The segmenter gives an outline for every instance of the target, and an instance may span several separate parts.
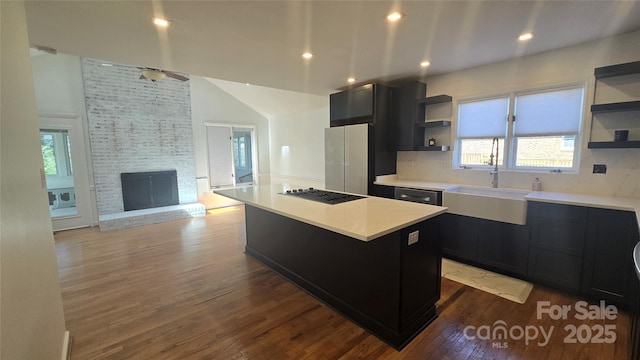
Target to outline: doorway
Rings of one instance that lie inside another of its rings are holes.
[[[209,176],[209,182],[212,189],[251,185],[257,184],[257,166],[256,162],[257,156],[256,152],[255,127],[251,126],[234,126],[222,124],[206,124]]]
[[[47,194],[53,230],[61,230],[91,226],[92,218],[84,136],[82,131],[81,116],[40,116],[40,138],[44,169],[47,187]]]

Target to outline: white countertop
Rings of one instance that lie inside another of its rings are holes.
[[[447,208],[443,207],[376,197],[368,197],[339,204],[332,205],[280,194],[288,189],[295,189],[303,187],[284,184],[277,184],[213,191],[217,194],[281,215],[364,241],[369,241],[446,212]]]
[[[635,212],[639,226],[640,228],[640,199],[636,198],[611,197],[580,194],[560,193],[541,191],[532,191],[523,198],[528,201],[532,201],[571,205],[600,208]],[[443,191],[462,185],[461,184],[424,182],[416,180],[405,180],[397,179],[397,175],[386,175],[376,177],[375,184],[381,185]]]

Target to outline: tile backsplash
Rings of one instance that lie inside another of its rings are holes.
[[[499,187],[522,189],[531,189],[532,181],[537,177],[542,181],[542,190],[554,192],[588,194],[593,195],[640,198],[640,149],[620,149],[594,150],[582,149],[579,173],[562,173],[518,171],[499,171]],[[492,177],[487,170],[463,169],[453,169],[452,164],[452,152],[430,152],[413,151],[409,152],[398,152],[397,163],[398,179],[436,182],[455,183],[482,186],[491,186]],[[592,174],[593,164],[607,164],[607,174]]]

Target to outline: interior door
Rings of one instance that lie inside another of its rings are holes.
[[[209,179],[211,188],[233,187],[235,185],[234,180],[234,168],[232,138],[232,128],[227,126],[206,126],[209,170]]]
[[[41,147],[43,155],[43,161],[48,193],[48,199],[53,228],[53,230],[60,230],[91,226],[93,214],[91,206],[86,153],[88,153],[85,144],[81,116],[75,116],[41,115],[39,119],[40,125]]]

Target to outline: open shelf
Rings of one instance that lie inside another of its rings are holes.
[[[421,151],[432,151],[443,152],[448,151],[450,150],[450,146],[419,146],[415,149]]]
[[[619,148],[640,148],[640,141],[610,141],[608,142],[588,142],[588,148],[593,149]]]
[[[591,106],[591,110],[592,114],[617,112],[630,111],[640,110],[640,101],[627,101],[629,102],[624,102],[601,104],[595,104]]]
[[[427,105],[432,105],[442,103],[450,102],[452,101],[452,97],[448,95],[439,95],[435,96],[427,97],[418,101],[421,103]]]
[[[596,79],[602,79],[612,77],[628,75],[640,73],[640,61],[633,62],[627,63],[608,66],[597,68],[595,69],[594,74]]]
[[[417,127],[426,128],[447,127],[451,125],[451,121],[449,120],[437,120],[433,121],[429,121],[418,123],[417,122]]]

